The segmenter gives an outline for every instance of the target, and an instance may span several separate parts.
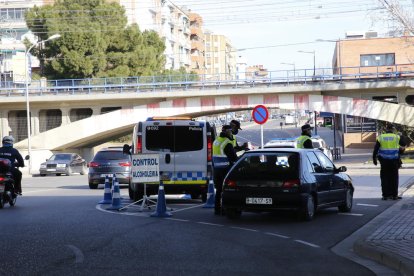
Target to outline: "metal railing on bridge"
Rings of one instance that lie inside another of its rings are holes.
[[[414,64],[401,64],[392,66],[324,68],[269,71],[264,74],[261,70],[260,74],[249,72],[234,74],[198,75],[187,74],[181,75],[146,76],[124,77],[79,79],[43,80],[32,80],[27,88],[30,94],[44,95],[63,94],[82,94],[97,93],[148,92],[146,91],[158,92],[194,89],[222,89],[249,88],[259,86],[268,86],[311,85],[329,83],[337,83],[355,81],[362,82],[366,82],[414,78]],[[5,96],[17,96],[26,94],[26,87],[24,83],[16,83],[12,81],[2,81],[0,88],[0,95]]]

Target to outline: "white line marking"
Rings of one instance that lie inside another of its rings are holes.
[[[267,232],[265,234],[274,236],[286,239],[289,239],[290,237],[282,235],[277,234],[273,233]]]
[[[355,216],[363,216],[364,214],[350,213],[337,213],[340,215]]]
[[[358,203],[357,205],[361,206],[374,207],[378,207],[379,205],[372,204],[368,204]]]
[[[84,260],[84,256],[81,250],[75,246],[71,245],[65,245],[69,248],[74,252],[75,256],[75,263],[82,263]]]
[[[248,231],[254,232],[258,232],[258,230],[246,228],[238,227],[232,227],[230,228],[236,229]]]
[[[320,246],[304,241],[300,240],[293,240],[296,242],[310,246],[316,248],[320,248]]]
[[[218,226],[223,227],[221,226],[225,226],[224,225],[212,223],[202,222],[197,222],[197,223],[205,225]]]
[[[189,220],[182,219],[170,218],[165,218],[168,220],[178,221],[185,222],[189,222]]]
[[[197,205],[186,208],[181,209],[173,211],[172,212],[172,213],[177,212],[178,212],[191,209],[199,207],[205,205],[203,204],[199,204],[201,205]]]

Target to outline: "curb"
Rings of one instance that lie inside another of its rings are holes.
[[[365,238],[361,238],[355,242],[353,246],[353,250],[359,255],[373,260],[379,263],[396,270],[403,275],[414,276],[414,265],[412,261],[400,255],[384,249],[378,247],[370,244],[365,241]]]
[[[368,237],[377,229],[382,225],[384,225],[385,221],[394,216],[408,200],[408,198],[396,203],[389,207],[389,208],[366,224],[368,234],[356,240],[353,246],[353,251],[360,256],[373,260],[380,264],[384,265],[395,270],[403,275],[414,276],[414,262],[400,254],[381,247],[381,242],[377,243],[371,241],[367,241]],[[409,194],[414,192],[414,182],[410,182],[407,186],[406,190],[401,194]],[[412,195],[408,195],[411,199],[412,202]]]

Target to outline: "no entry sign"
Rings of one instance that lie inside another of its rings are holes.
[[[265,106],[261,105],[257,105],[253,110],[252,115],[253,120],[258,124],[264,124],[268,120],[269,114],[268,110]]]

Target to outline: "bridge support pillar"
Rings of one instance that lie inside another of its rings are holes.
[[[92,118],[94,116],[99,116],[101,113],[101,107],[93,107],[91,108],[93,112],[92,114]]]
[[[60,108],[60,109],[62,113],[62,126],[71,123],[70,118],[70,108]]]
[[[38,109],[32,109],[31,107],[30,111],[31,115],[31,132],[32,136],[40,133],[40,125],[39,114],[40,110]]]
[[[2,110],[4,111],[0,111],[1,124],[0,133],[1,137],[3,137],[7,135],[10,135],[11,129],[9,125],[8,118],[8,110]]]

